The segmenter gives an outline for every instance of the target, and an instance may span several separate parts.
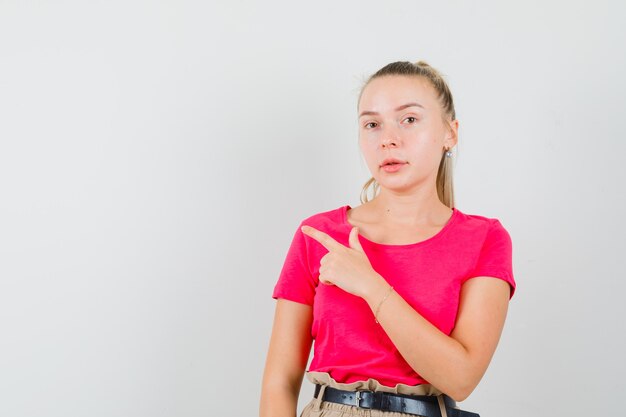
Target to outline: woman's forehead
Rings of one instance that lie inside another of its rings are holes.
[[[388,108],[394,108],[412,102],[416,102],[427,108],[437,103],[437,99],[436,92],[428,80],[423,77],[417,76],[404,76],[394,75],[392,76],[383,76],[372,79],[364,89],[359,104],[359,108],[366,110],[371,110],[376,111]],[[365,107],[375,107],[378,109],[365,109]]]

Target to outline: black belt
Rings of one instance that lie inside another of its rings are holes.
[[[437,396],[427,395],[408,395],[398,394],[376,391],[351,391],[341,390],[326,386],[322,400],[346,405],[355,406],[359,408],[398,412],[426,417],[442,417],[437,398]],[[466,411],[456,408],[456,402],[448,396],[444,395],[444,400],[448,417],[479,417],[479,414]],[[321,384],[316,384],[314,398],[317,398],[321,388]]]

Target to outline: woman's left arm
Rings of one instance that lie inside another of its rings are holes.
[[[478,384],[487,369],[499,341],[507,313],[510,291],[510,286],[505,280],[489,277],[476,277],[466,281],[461,287],[460,302],[455,327],[450,336],[446,335],[417,312],[394,290],[379,307],[377,317],[378,321],[405,360],[416,372],[430,383],[457,401],[461,401],[468,397]],[[363,296],[374,313],[381,302],[389,290],[389,285],[381,276]]]
[[[416,372],[430,383],[457,401],[461,401],[469,396],[483,376],[496,349],[504,324],[510,297],[510,284],[500,278],[479,276],[469,279],[462,285],[455,327],[449,337],[416,311],[399,294],[394,291],[380,304],[389,291],[389,283],[373,269],[358,239],[358,228],[353,228],[349,237],[349,246],[344,246],[325,233],[308,226],[303,226],[302,231],[326,247],[329,252],[320,260],[319,279],[322,284],[335,285],[348,292],[363,298],[367,302],[378,321],[405,360]]]

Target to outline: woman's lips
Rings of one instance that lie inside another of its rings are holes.
[[[383,165],[381,168],[386,172],[387,172],[391,173],[399,171],[402,167],[406,165],[406,163],[393,163],[395,164],[391,164]]]

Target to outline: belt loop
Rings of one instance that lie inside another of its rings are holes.
[[[442,417],[447,417],[447,411],[444,396],[444,394],[441,394],[437,396],[437,398],[441,414]]]
[[[317,398],[315,399],[314,410],[315,411],[320,411],[321,409],[321,405],[327,385],[325,384],[320,384],[320,389]]]

